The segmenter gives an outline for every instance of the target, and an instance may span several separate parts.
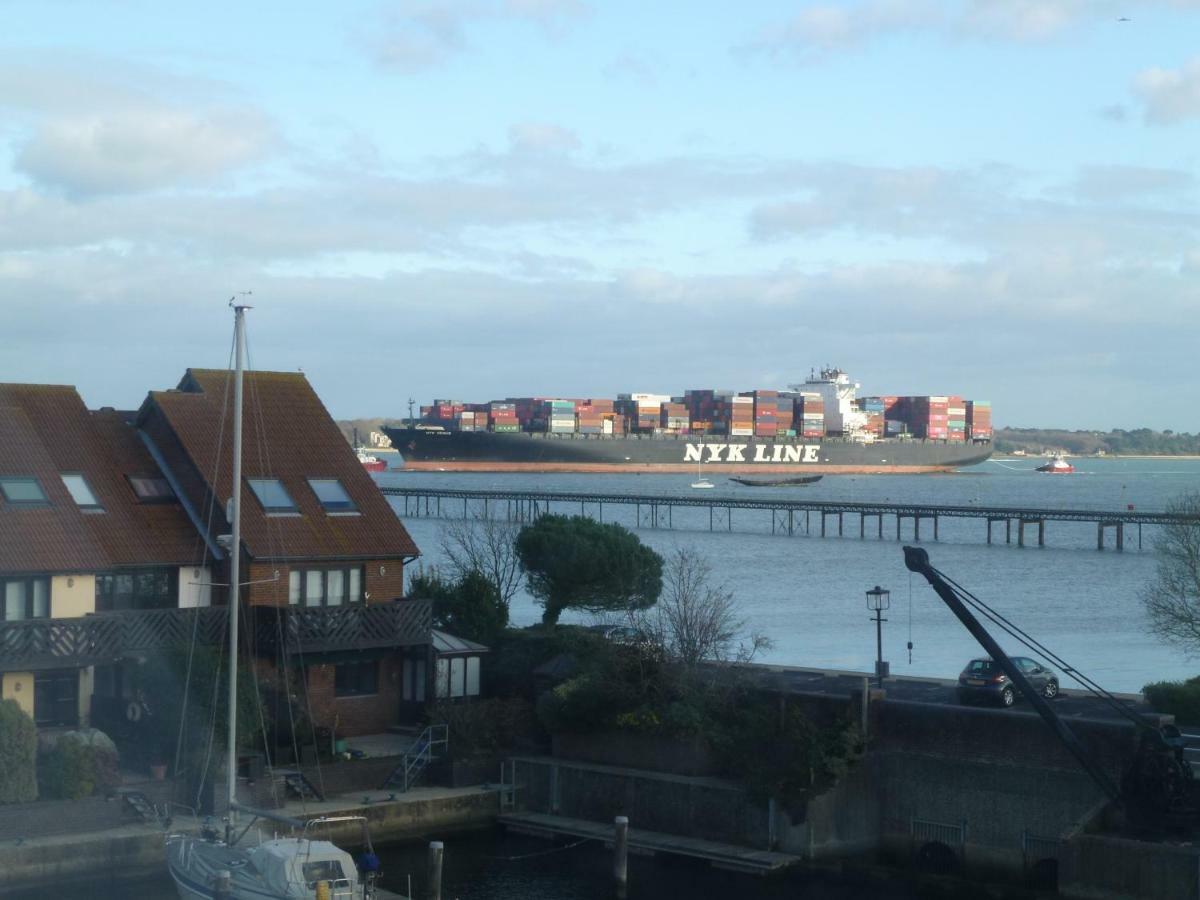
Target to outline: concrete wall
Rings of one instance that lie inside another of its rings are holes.
[[[9,672],[0,676],[0,699],[10,699],[15,700],[24,712],[32,718],[34,714],[34,674],[29,672]]]
[[[184,566],[179,568],[178,577],[178,608],[207,607],[211,605],[212,593],[212,585],[214,578],[211,568],[205,567]]]
[[[1145,900],[1197,900],[1200,896],[1200,850],[1196,846],[1141,842],[1121,838],[1091,834],[1079,834],[1071,838],[1061,849],[1059,891],[1062,896],[1095,900],[1125,900],[1130,897]]]
[[[51,618],[67,618],[83,616],[95,612],[95,576],[91,574],[55,575],[51,577],[50,603]]]

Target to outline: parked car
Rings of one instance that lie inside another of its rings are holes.
[[[1019,695],[1018,689],[995,661],[989,658],[977,658],[970,661],[959,676],[957,692],[959,702],[965,704],[981,700],[994,702],[1006,707],[1012,705]],[[1045,699],[1053,699],[1059,695],[1059,677],[1047,667],[1035,660],[1025,657],[1010,658],[1032,685]]]

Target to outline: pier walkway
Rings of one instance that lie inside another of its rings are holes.
[[[653,855],[668,854],[705,860],[717,868],[757,875],[768,874],[802,862],[801,858],[795,855],[640,829],[630,826],[628,833],[629,852]],[[510,831],[545,838],[566,836],[590,839],[609,845],[614,842],[614,829],[612,825],[563,816],[529,812],[500,814],[498,821]]]
[[[605,506],[633,507],[638,528],[673,529],[676,509],[707,511],[708,530],[734,530],[734,511],[764,511],[770,513],[772,534],[830,534],[835,526],[837,536],[845,536],[845,517],[858,518],[859,538],[865,538],[869,529],[883,540],[885,518],[894,519],[896,540],[902,540],[902,524],[907,520],[912,523],[912,540],[921,541],[923,523],[928,527],[926,535],[938,540],[940,519],[973,519],[985,524],[986,543],[998,540],[998,526],[1002,525],[1005,543],[1013,544],[1014,530],[1017,546],[1024,547],[1035,526],[1037,546],[1045,546],[1046,522],[1088,522],[1097,524],[1097,549],[1104,549],[1108,530],[1113,530],[1116,550],[1125,549],[1126,528],[1136,528],[1138,550],[1142,548],[1143,525],[1198,524],[1200,517],[1132,510],[1065,509],[892,503],[683,495],[615,494],[581,492],[478,490],[394,487],[380,487],[382,493],[399,499],[398,513],[406,517],[464,518],[494,518],[527,523],[546,513],[590,515],[603,522]],[[695,516],[680,527],[697,528]]]

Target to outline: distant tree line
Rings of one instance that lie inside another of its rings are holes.
[[[1072,455],[1091,455],[1099,453],[1110,455],[1158,455],[1167,456],[1200,455],[1200,434],[1179,433],[1170,430],[1158,431],[1143,428],[1131,430],[1115,429],[1109,432],[1022,428],[1006,428],[995,431],[994,444],[998,453],[1010,453],[1016,450],[1037,454],[1047,451],[1062,450]]]

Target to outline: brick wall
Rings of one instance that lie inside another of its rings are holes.
[[[334,559],[321,559],[290,564],[265,561],[250,563],[248,576],[243,576],[244,580],[255,582],[245,589],[246,602],[255,605],[288,606],[289,573],[292,566],[300,569],[329,568],[350,564]],[[387,602],[403,596],[404,580],[402,558],[368,560],[360,563],[364,572],[364,589],[370,603]],[[271,580],[277,570],[279,574],[278,580]]]
[[[319,725],[333,726],[336,722],[336,735],[347,737],[383,732],[398,722],[402,680],[402,657],[399,653],[379,660],[378,693],[369,696],[339,697],[335,696],[335,668],[333,664],[314,664],[308,668],[308,690],[314,718]]]

